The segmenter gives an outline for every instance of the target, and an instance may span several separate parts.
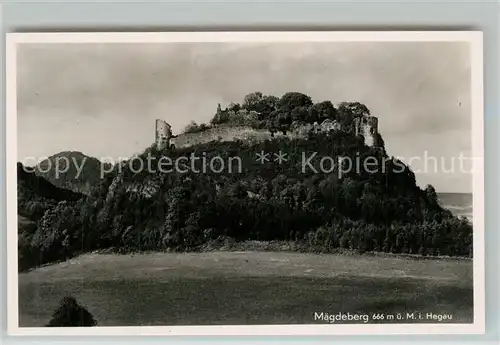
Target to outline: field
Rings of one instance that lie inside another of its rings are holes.
[[[426,319],[427,313],[451,315],[452,319],[441,322],[472,323],[473,305],[472,260],[414,260],[409,258],[264,252],[214,252],[209,253],[165,253],[130,255],[111,255],[86,254],[63,263],[47,266],[19,275],[19,319],[21,327],[42,326],[50,320],[51,314],[63,296],[71,294],[94,315],[100,326],[184,325],[323,323],[327,321],[314,320],[314,313],[384,314],[388,318],[399,313],[403,318],[397,322],[438,322]],[[406,319],[407,313],[414,313],[415,319]],[[419,312],[423,319],[418,319]]]

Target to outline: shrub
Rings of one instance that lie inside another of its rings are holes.
[[[59,307],[55,311],[50,321],[47,325],[47,327],[87,327],[96,326],[97,324],[91,313],[77,303],[76,299],[72,297],[64,297],[61,301]]]

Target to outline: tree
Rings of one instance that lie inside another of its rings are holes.
[[[244,108],[248,110],[257,110],[254,108],[258,107],[259,104],[263,97],[263,94],[260,92],[254,92],[249,94],[244,97],[243,108]]]
[[[71,297],[64,297],[61,301],[59,306],[53,314],[52,318],[47,325],[47,327],[87,327],[96,326],[97,323],[92,314],[83,307],[78,304],[75,298]]]
[[[188,248],[194,248],[199,244],[203,237],[203,234],[201,230],[199,225],[200,221],[200,213],[201,212],[197,211],[190,214],[185,223],[185,226],[181,229],[184,247],[185,246]]]
[[[61,201],[54,207],[46,211],[44,215],[38,222],[36,231],[33,235],[31,243],[32,247],[37,248],[39,257],[39,264],[59,259],[65,259],[71,255],[72,247],[75,242],[77,234],[82,235],[75,231],[81,227],[79,223],[77,214],[78,210],[71,204],[66,201]]]
[[[330,101],[324,101],[319,103],[314,104],[310,109],[308,123],[312,123],[316,121],[320,123],[327,119],[336,120],[336,110],[333,105]]]
[[[281,111],[287,112],[291,112],[294,108],[304,106],[311,106],[313,103],[310,97],[304,94],[297,92],[288,92],[281,97],[279,101],[279,107]]]
[[[310,108],[306,106],[295,107],[291,112],[291,115],[292,121],[305,122],[312,123],[316,122],[310,116]]]
[[[431,201],[437,203],[438,201],[438,199],[437,194],[435,189],[432,185],[428,184],[425,189],[425,193],[429,201]]]
[[[260,109],[255,109],[265,117],[273,111],[277,109],[279,104],[279,98],[275,96],[269,95],[265,95],[267,96],[263,96],[259,108]]]
[[[203,124],[198,125],[195,121],[191,121],[190,124],[187,125],[184,130],[184,133],[198,133],[207,130],[209,127],[205,124],[201,123]]]
[[[229,113],[226,109],[225,111],[218,111],[214,116],[210,122],[213,125],[217,125],[221,124],[226,123],[229,121]]]
[[[290,113],[283,111],[276,111],[274,115],[271,116],[274,118],[274,128],[275,128],[280,131],[284,134],[286,134],[288,130],[289,130],[292,123],[292,118]]]
[[[255,92],[245,96],[243,106],[243,108],[249,111],[254,111],[261,115],[260,116],[259,120],[265,119],[270,113],[278,108],[279,99],[277,97],[270,95],[264,95],[260,92]]]
[[[181,230],[183,227],[189,211],[188,209],[189,203],[189,194],[186,186],[175,186],[168,194],[167,205],[168,203],[167,211],[165,215],[164,226],[164,236],[163,241],[166,246],[178,246],[182,240],[182,235]]]
[[[350,132],[354,132],[354,120],[359,117],[365,115],[370,115],[370,111],[365,105],[358,102],[341,102],[336,112],[337,113],[336,117],[340,124],[343,131]]]
[[[370,111],[367,107],[367,106],[359,102],[341,102],[339,106],[339,111],[346,112],[351,114],[355,117],[359,117],[365,115],[370,115]]]
[[[234,102],[230,103],[228,107],[226,108],[231,111],[237,112],[241,109],[241,105],[238,103],[232,103]]]

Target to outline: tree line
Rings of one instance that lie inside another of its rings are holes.
[[[198,124],[193,121],[185,128],[184,133],[197,133],[202,132],[212,127],[224,124],[251,127],[255,129],[266,129],[272,134],[279,132],[286,134],[294,127],[317,123],[321,124],[325,120],[337,121],[341,127],[343,131],[349,132],[353,130],[353,117],[358,117],[364,115],[370,115],[370,111],[365,105],[358,102],[342,102],[336,107],[329,101],[313,102],[311,97],[299,92],[288,92],[280,97],[272,95],[265,95],[261,92],[254,92],[245,96],[242,104],[232,102],[224,109],[219,105],[216,113],[209,124]]]

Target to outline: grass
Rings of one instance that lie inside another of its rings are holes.
[[[42,326],[49,321],[51,314],[63,296],[71,294],[95,316],[100,326],[183,325],[258,324],[315,323],[314,312],[371,314],[376,313],[391,314],[412,312],[425,314],[429,312],[452,315],[452,322],[473,322],[472,261],[416,260],[401,258],[266,252],[215,252],[211,253],[166,253],[131,255],[97,255],[87,254],[66,262],[44,267],[19,275],[19,314],[21,327]]]

